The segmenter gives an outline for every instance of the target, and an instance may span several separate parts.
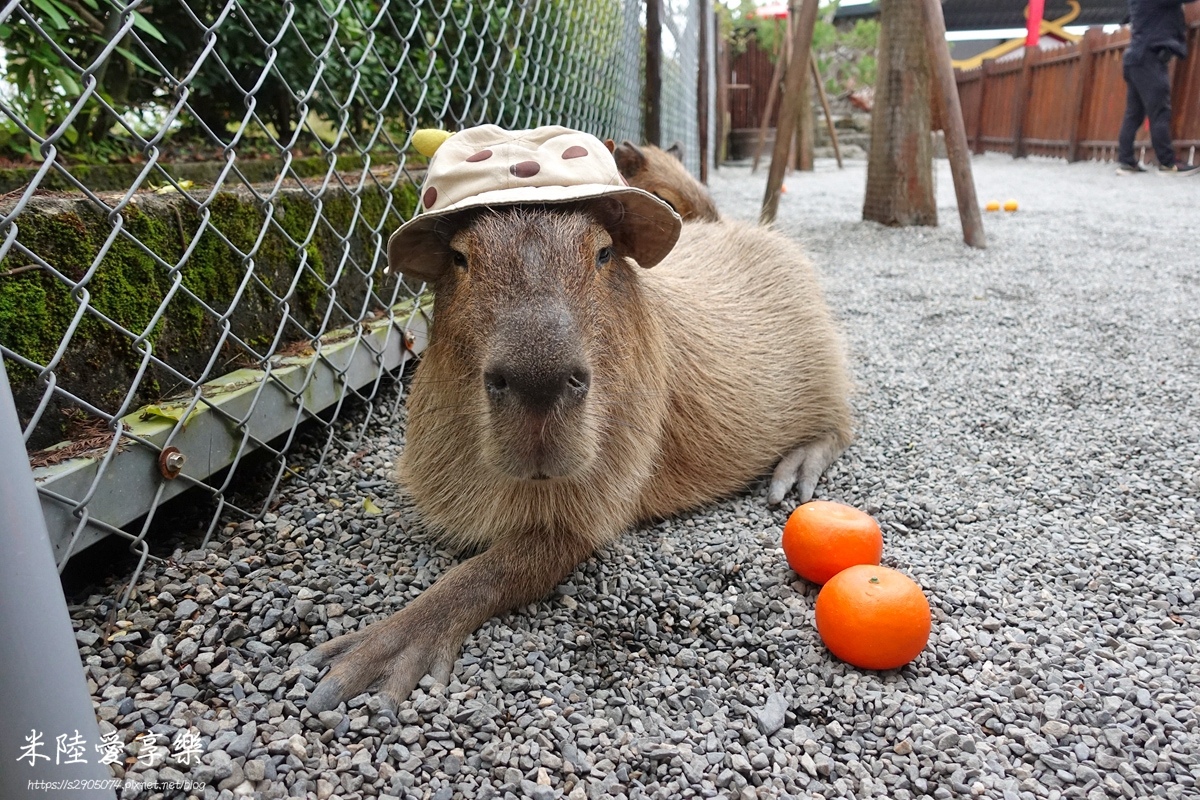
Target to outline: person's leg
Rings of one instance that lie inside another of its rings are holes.
[[[1118,142],[1118,159],[1121,164],[1134,165],[1138,163],[1134,151],[1134,143],[1137,132],[1147,114],[1136,84],[1131,75],[1131,69],[1129,64],[1124,64],[1123,73],[1127,87],[1127,94],[1125,112],[1119,133]]]
[[[1175,158],[1170,130],[1171,118],[1169,74],[1167,64],[1151,53],[1147,53],[1138,64],[1130,66],[1130,76],[1136,86],[1150,124],[1151,141],[1160,165],[1164,167],[1172,167],[1175,163]]]

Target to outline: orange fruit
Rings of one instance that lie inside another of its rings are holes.
[[[999,211],[1001,207],[999,201],[992,200],[986,203],[985,210],[989,212]]]
[[[865,512],[840,503],[816,500],[806,503],[796,508],[785,523],[781,545],[791,568],[802,577],[815,583],[822,584],[847,567],[862,564],[878,564],[882,555],[883,543],[881,530],[877,522]]]
[[[875,565],[857,565],[840,572],[822,587],[815,604],[816,625],[823,642],[836,657],[862,669],[884,670],[897,668],[913,660],[926,647],[931,629],[931,614],[928,602],[919,586],[909,577],[891,568]]]
[[[1010,199],[1005,202],[1003,207],[1006,212],[1014,212],[1018,210],[1018,204],[1016,200],[1012,200]]]

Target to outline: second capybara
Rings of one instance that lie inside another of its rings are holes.
[[[613,154],[621,174],[631,186],[647,191],[668,203],[685,222],[702,221],[716,222],[720,219],[717,207],[707,188],[688,172],[682,161],[682,148],[678,143],[665,150],[651,145],[637,146],[627,140],[616,146]]]

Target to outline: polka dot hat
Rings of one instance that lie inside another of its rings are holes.
[[[625,211],[619,224],[630,255],[641,267],[652,267],[671,251],[680,233],[681,220],[669,206],[650,193],[626,185],[606,144],[588,134],[554,125],[527,130],[509,131],[493,125],[483,125],[455,133],[442,143],[431,160],[421,190],[418,212],[391,235],[388,249],[389,271],[409,272],[418,276],[432,271],[427,266],[444,259],[447,247],[438,232],[438,223],[454,213],[472,208],[526,204],[555,204],[603,197],[618,201]]]

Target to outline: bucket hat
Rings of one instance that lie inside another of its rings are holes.
[[[616,226],[626,254],[643,267],[651,267],[663,259],[675,245],[682,225],[680,217],[665,203],[651,193],[627,186],[608,147],[593,135],[558,126],[509,131],[494,125],[481,125],[453,134],[438,147],[430,162],[421,188],[417,213],[390,236],[388,247],[389,271],[408,272],[422,278],[432,271],[429,265],[445,263],[446,246],[437,229],[449,216],[469,209],[524,204],[555,204],[605,198],[618,202],[624,212]]]

